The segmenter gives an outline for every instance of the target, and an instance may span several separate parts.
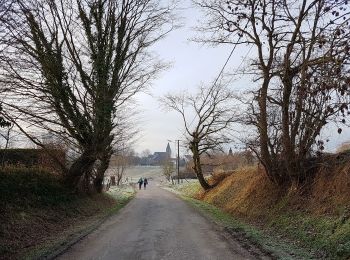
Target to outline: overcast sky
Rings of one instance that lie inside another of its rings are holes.
[[[184,19],[184,26],[172,32],[163,40],[155,46],[155,50],[163,60],[173,63],[171,68],[161,74],[158,80],[155,81],[149,95],[141,94],[137,96],[142,123],[140,125],[142,132],[134,147],[138,153],[148,148],[151,152],[160,151],[165,151],[168,140],[182,139],[183,125],[180,116],[174,112],[166,112],[161,109],[157,99],[161,96],[169,92],[178,92],[185,89],[190,91],[197,87],[200,83],[210,83],[217,77],[233,46],[223,46],[214,48],[189,41],[189,38],[195,35],[193,28],[197,23],[200,17],[199,11],[193,7],[189,0],[183,0],[181,5],[185,8],[180,12]],[[350,139],[350,133],[349,129],[344,129],[343,134],[338,135],[334,129],[323,134],[324,139],[330,138],[330,141],[327,146],[328,150],[333,150],[341,143]],[[238,48],[234,53],[226,69],[227,72],[234,70],[238,66],[249,51],[247,48]],[[236,80],[232,82],[231,87],[238,90],[244,85],[251,86],[252,83],[246,78],[243,80]],[[174,144],[171,144],[172,149],[174,150]]]
[[[166,112],[161,109],[157,99],[163,95],[170,92],[178,92],[185,89],[190,91],[197,87],[200,83],[207,83],[212,81],[217,77],[231,50],[231,46],[212,48],[188,40],[195,34],[193,28],[196,24],[201,14],[191,5],[190,1],[182,1],[184,8],[181,12],[184,26],[170,33],[167,38],[158,43],[155,49],[159,56],[166,61],[171,62],[172,66],[166,71],[162,73],[157,81],[155,81],[150,93],[152,95],[140,94],[137,98],[141,112],[140,117],[142,120],[141,128],[142,130],[141,137],[135,146],[135,150],[139,152],[145,149],[150,149],[152,152],[165,150],[168,140],[182,139],[183,128],[181,119],[179,115],[173,112]],[[230,62],[229,67],[232,67],[235,63],[239,64],[238,60],[233,57]],[[235,54],[236,58],[241,56]],[[172,148],[174,151],[174,144]]]

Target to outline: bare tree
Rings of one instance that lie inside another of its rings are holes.
[[[141,152],[141,157],[147,158],[148,157],[151,155],[151,151],[148,149],[146,149]]]
[[[120,185],[126,169],[131,165],[132,158],[133,154],[132,146],[133,146],[139,131],[134,122],[138,120],[136,120],[137,111],[133,111],[133,109],[129,107],[129,108],[123,111],[118,117],[118,122],[117,126],[115,130],[115,136],[112,147],[113,147],[112,152],[111,163],[108,163],[109,168],[110,168],[114,178],[116,178],[116,185]]]
[[[199,0],[195,2],[204,10],[206,17],[206,25],[201,26],[200,31],[210,33],[208,37],[201,37],[201,41],[217,44],[230,44],[250,46],[256,54],[254,59],[249,63],[246,71],[254,75],[254,79],[259,85],[258,89],[253,91],[252,99],[248,104],[250,108],[246,122],[256,127],[258,134],[257,138],[258,147],[251,145],[258,155],[266,170],[268,177],[277,184],[302,179],[305,173],[304,165],[308,157],[312,156],[319,134],[327,123],[332,122],[346,123],[344,118],[347,113],[349,101],[349,67],[350,49],[348,41],[350,34],[349,25],[349,18],[348,1],[316,0],[289,1],[283,0],[232,0],[228,1],[204,0]]]
[[[115,179],[116,177],[116,185],[119,186],[121,182],[124,175],[126,169],[129,165],[129,160],[128,156],[127,151],[117,151],[114,155],[111,160],[112,174]]]
[[[133,95],[148,86],[154,77],[166,66],[155,57],[149,49],[153,44],[161,39],[173,28],[172,6],[164,5],[157,0],[126,1],[98,0],[52,1],[46,0],[34,1],[25,1],[17,0],[11,7],[6,19],[1,23],[0,42],[2,72],[0,78],[0,83],[8,89],[7,97],[3,104],[7,109],[6,117],[10,120],[21,114],[17,120],[12,120],[35,144],[42,145],[36,136],[31,135],[28,129],[47,130],[56,135],[68,140],[80,151],[80,155],[67,170],[67,184],[76,188],[83,179],[93,176],[93,170],[98,160],[98,167],[94,182],[97,191],[101,191],[104,173],[107,168],[112,152],[112,147],[119,110],[123,109]]]
[[[175,172],[175,169],[174,164],[170,159],[170,158],[167,159],[162,162],[162,164],[163,174],[168,181],[170,181],[170,180],[172,176]]]
[[[12,124],[5,127],[4,128],[4,129],[0,131],[0,135],[5,141],[5,143],[3,149],[8,149],[11,145],[13,137],[14,129],[14,124]]]
[[[194,164],[193,168],[203,189],[207,190],[213,187],[206,181],[203,175],[201,160],[201,156],[215,150],[220,150],[222,145],[230,141],[230,128],[233,122],[235,122],[236,116],[232,109],[232,103],[234,96],[232,92],[223,86],[214,85],[210,87],[199,87],[198,91],[195,95],[185,94],[174,95],[170,94],[166,95],[161,101],[164,106],[181,114],[184,124],[186,138],[192,154]],[[195,114],[194,120],[190,121],[189,116]]]

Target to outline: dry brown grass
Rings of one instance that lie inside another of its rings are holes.
[[[294,183],[288,186],[280,187],[276,186],[267,179],[263,169],[256,166],[251,166],[240,168],[230,173],[214,173],[211,183],[219,183],[216,187],[201,196],[204,200],[238,216],[242,216],[254,219],[266,216],[273,207],[275,211],[277,203],[281,205],[281,210],[285,208],[297,210],[302,210],[316,215],[320,214],[337,215],[346,208],[350,209],[350,161],[342,156],[340,161],[339,156],[335,155],[330,157],[324,162],[316,173],[312,180],[302,185]]]
[[[265,176],[263,170],[253,166],[238,169],[227,177],[218,185],[204,196],[204,200],[217,206],[224,209],[226,211],[241,216],[252,218],[262,217],[266,212],[266,210],[278,200],[280,194],[279,189],[274,186],[274,184],[270,183]]]
[[[350,154],[327,155],[322,162],[315,160],[318,164],[318,169],[311,172],[305,183],[294,183],[283,186],[277,186],[269,181],[263,169],[253,166],[240,168],[229,174],[215,174],[211,181],[222,181],[208,192],[202,192],[196,197],[222,209],[241,221],[249,223],[281,238],[314,252],[315,258],[350,259]]]
[[[319,170],[313,183],[311,188],[310,197],[308,203],[308,207],[313,212],[317,214],[329,214],[334,215],[338,213],[339,209],[344,208],[350,209],[350,162],[346,162],[341,164],[335,165],[334,164],[330,167],[323,167]]]

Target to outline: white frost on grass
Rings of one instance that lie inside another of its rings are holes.
[[[133,186],[129,184],[122,184],[124,185],[115,186],[111,186],[109,190],[108,189],[107,194],[109,194],[114,197],[118,199],[125,199],[129,198],[135,194],[135,190]]]

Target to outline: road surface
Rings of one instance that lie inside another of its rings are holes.
[[[132,260],[153,259],[157,260],[164,259],[175,260],[238,259],[255,259],[235,241],[228,241],[221,233],[215,225],[199,214],[187,204],[173,194],[160,188],[153,182],[144,190],[139,191],[134,199],[123,209],[116,215],[110,218],[95,231],[73,246],[58,259],[128,259]]]

